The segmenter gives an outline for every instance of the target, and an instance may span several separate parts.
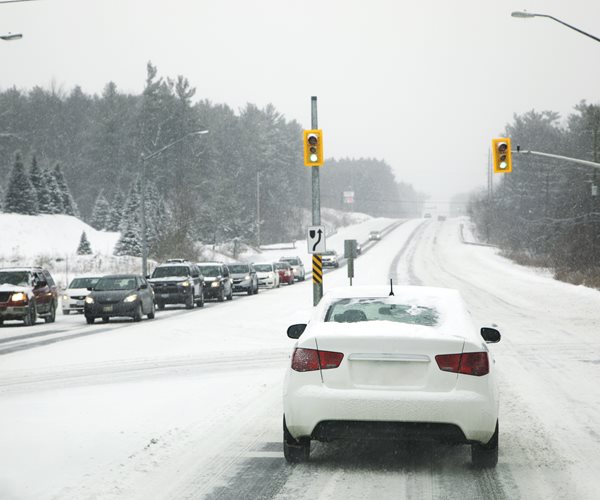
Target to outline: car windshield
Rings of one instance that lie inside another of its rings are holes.
[[[0,274],[0,284],[9,284],[19,286],[29,286],[29,273],[26,271],[2,271]]]
[[[276,263],[275,265],[277,269],[289,269],[289,264],[285,263]]]
[[[273,266],[270,264],[255,264],[254,266],[256,271],[261,272],[272,272],[273,270]]]
[[[206,277],[217,277],[221,275],[222,274],[222,270],[220,266],[200,266],[200,270],[202,275]]]
[[[298,259],[290,258],[292,259],[280,259],[284,262],[288,262],[291,266],[295,266],[300,265]]]
[[[73,279],[68,288],[75,289],[86,289],[95,286],[98,282],[100,278],[98,277],[88,277],[84,278],[77,278]]]
[[[175,277],[186,277],[190,275],[188,266],[162,266],[156,268],[152,274],[152,278]]]
[[[437,326],[439,321],[439,313],[436,309],[415,304],[405,304],[399,303],[393,298],[354,298],[350,299],[342,299],[330,305],[324,321],[342,323],[372,321],[387,321],[424,326]]]
[[[245,264],[239,264],[229,265],[228,263],[228,267],[231,273],[237,274],[248,273],[249,271],[249,266]]]
[[[132,290],[136,288],[136,281],[135,277],[108,277],[99,279],[99,280],[94,288],[95,291],[126,290]]]

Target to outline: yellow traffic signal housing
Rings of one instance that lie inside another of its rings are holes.
[[[322,130],[304,130],[303,134],[304,154],[304,164],[309,167],[322,166],[324,162],[323,153],[323,143]]]
[[[494,138],[492,141],[492,153],[493,169],[494,173],[508,173],[512,171],[511,141],[510,138]]]

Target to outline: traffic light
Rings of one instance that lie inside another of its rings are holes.
[[[304,140],[304,164],[311,167],[318,166],[322,166],[324,162],[323,153],[322,130],[304,130],[303,136]]]
[[[508,173],[512,171],[511,143],[510,138],[494,138],[492,141],[492,149],[493,169],[494,173]]]

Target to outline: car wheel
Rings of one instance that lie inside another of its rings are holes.
[[[147,318],[150,319],[154,319],[155,317],[155,308],[154,303],[151,303],[151,307],[150,311],[147,315]]]
[[[283,441],[284,457],[288,463],[298,463],[308,461],[310,454],[310,438],[303,438],[299,440],[295,440],[291,435],[287,429],[284,416],[283,427]]]
[[[103,318],[102,316],[102,322],[104,323],[108,323],[109,321],[109,317],[104,316]]]
[[[200,293],[200,298],[198,303],[198,307],[203,308],[205,303],[204,294],[202,290]]]
[[[26,315],[23,320],[26,327],[27,326],[31,326],[35,324],[37,318],[36,317],[35,303],[31,302]]]
[[[231,288],[229,295],[227,296],[227,300],[230,301],[233,299],[233,291]]]
[[[165,304],[161,302],[157,302],[157,306],[159,310],[164,310],[165,308]]]
[[[70,310],[64,309],[62,311],[63,315],[68,315],[70,314]]]
[[[141,304],[138,304],[136,307],[133,318],[133,321],[138,322],[140,322],[142,319],[142,309]]]
[[[258,282],[256,282],[256,286],[254,290],[254,293],[255,295],[259,293],[259,287]]]
[[[247,295],[253,295],[255,293],[254,288],[255,287],[251,284],[247,291]]]
[[[94,317],[86,316],[85,315],[86,321],[86,323],[91,325],[92,324],[94,323],[95,319]]]
[[[0,319],[0,326],[2,326],[4,321],[3,319]]]
[[[221,289],[218,297],[218,301],[221,302],[223,302],[225,299],[224,289],[222,287]]]
[[[497,421],[495,433],[487,444],[475,443],[471,445],[472,465],[478,468],[492,468],[496,466],[498,461],[499,444],[499,425]]]
[[[192,292],[186,299],[185,304],[185,308],[188,309],[193,309],[195,302],[194,296]]]
[[[51,304],[50,311],[49,315],[44,317],[44,321],[47,323],[51,323],[55,322],[56,316],[56,306],[53,301]]]

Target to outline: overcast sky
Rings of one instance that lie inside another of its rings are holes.
[[[110,79],[123,91],[140,93],[144,84],[146,62],[152,60],[163,76],[185,75],[197,89],[197,98],[226,103],[238,110],[248,101],[262,106],[270,102],[289,119],[296,119],[306,128],[310,128],[310,95],[319,96],[319,126],[324,130],[326,156],[383,158],[393,166],[399,180],[409,182],[435,200],[446,200],[453,194],[485,185],[488,148],[492,137],[502,131],[514,113],[552,108],[565,117],[579,100],[600,101],[600,44],[548,19],[511,19],[512,10],[548,13],[600,37],[600,3],[596,0],[493,1],[481,0],[317,0],[313,1],[269,0],[41,0],[32,3],[0,4],[0,33],[23,32],[22,41],[0,42],[0,88],[57,85],[67,92],[78,83],[86,92],[99,93]]]

